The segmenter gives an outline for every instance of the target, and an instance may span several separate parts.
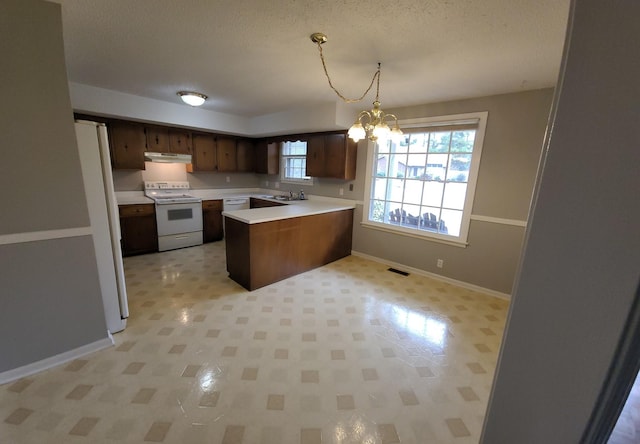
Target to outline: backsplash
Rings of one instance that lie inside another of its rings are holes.
[[[145,162],[145,170],[113,170],[114,187],[115,191],[143,191],[143,181],[188,181],[192,189],[229,188],[254,188],[259,186],[259,177],[253,173],[212,173],[208,172],[192,173],[187,173],[185,164],[161,163]]]

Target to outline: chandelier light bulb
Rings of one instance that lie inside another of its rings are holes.
[[[403,133],[399,127],[399,126],[396,125],[391,131],[390,134],[391,139],[395,142],[399,142],[403,134]]]
[[[380,139],[385,140],[389,138],[390,133],[390,129],[386,123],[385,122],[381,122],[374,126],[374,128],[372,134],[376,139]]]
[[[348,132],[348,136],[355,142],[357,142],[365,138],[366,134],[365,130],[360,122],[355,122],[351,127]]]

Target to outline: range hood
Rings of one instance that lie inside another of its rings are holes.
[[[153,152],[145,152],[144,157],[145,161],[159,162],[164,163],[181,163],[188,164],[192,163],[192,156],[189,154],[163,153]]]

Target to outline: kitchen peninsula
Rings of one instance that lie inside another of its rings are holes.
[[[326,264],[351,254],[354,205],[335,200],[314,199],[301,201],[291,201],[286,205],[224,212],[227,267],[230,278],[250,291]]]

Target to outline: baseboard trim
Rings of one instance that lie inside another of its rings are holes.
[[[107,348],[115,344],[110,332],[108,337],[63,353],[20,367],[0,373],[0,385],[5,384],[60,365],[94,352]]]
[[[399,263],[391,261],[381,258],[352,250],[350,254],[369,260],[380,263],[412,273],[442,281],[451,284],[467,289],[484,293],[490,296],[509,301],[511,300],[511,295],[482,287],[469,283],[422,270]]]

